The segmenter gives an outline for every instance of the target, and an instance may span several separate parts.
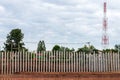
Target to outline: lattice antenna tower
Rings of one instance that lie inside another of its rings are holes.
[[[107,16],[107,2],[104,2],[104,11],[102,12],[104,12],[103,25],[103,31],[102,40],[102,44],[104,49],[108,49],[107,48],[109,44],[109,37],[107,33],[108,26],[107,19],[108,19]]]

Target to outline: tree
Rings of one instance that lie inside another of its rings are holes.
[[[60,51],[69,51],[71,50],[67,47],[65,47],[61,46],[60,49]]]
[[[73,48],[69,51],[74,52],[76,50]]]
[[[13,31],[12,29],[8,35],[7,34],[7,39],[5,43],[3,44],[5,45],[4,49],[7,51],[18,51],[23,49],[24,48],[25,50],[25,47],[23,47],[24,43],[22,41],[23,37],[24,39],[24,35],[21,30],[22,29],[13,29]]]
[[[98,50],[92,45],[89,46],[85,45],[83,46],[85,47],[79,48],[78,48],[77,52],[81,52],[90,53],[94,53],[92,52],[98,53]]]
[[[120,53],[120,44],[116,44],[115,47],[115,51]]]
[[[55,45],[52,50],[53,51],[60,51],[60,49],[61,49],[59,45]]]
[[[39,41],[37,49],[37,52],[46,51],[45,42],[43,41]]]
[[[103,49],[103,53],[116,53],[117,51],[118,50],[112,49]]]
[[[74,48],[70,49],[70,48],[57,45],[55,45],[52,50],[53,51],[61,51],[64,52],[62,51],[68,52],[72,52],[76,50]]]

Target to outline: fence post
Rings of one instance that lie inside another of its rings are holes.
[[[12,75],[14,72],[14,67],[15,69],[14,61],[15,63],[14,58],[15,55],[13,51],[12,54]]]
[[[36,63],[35,61],[36,65],[36,73],[38,68],[37,61],[38,59],[37,58],[38,54],[36,52],[35,55],[36,53],[35,59]]]
[[[45,72],[47,72],[47,52],[45,52]]]
[[[86,53],[85,56],[85,72],[88,72],[88,53]]]
[[[54,67],[53,72],[55,72],[55,50],[53,53],[53,69]]]
[[[93,72],[95,72],[95,66],[96,68],[95,63],[95,53],[93,51]]]
[[[90,65],[91,67],[90,62],[90,52],[88,55],[88,72],[90,72]]]
[[[3,63],[4,67],[4,74],[6,74],[6,53],[5,51],[4,60],[4,65]]]
[[[107,55],[107,64],[108,72],[110,71],[109,60],[109,56],[108,58],[109,54],[108,52]]]
[[[75,72],[76,65],[75,64],[75,53],[76,55],[75,51],[73,57],[74,55],[73,59],[74,65],[74,70],[73,71]]]
[[[47,60],[48,62],[47,65],[48,66],[47,69],[48,67],[47,71],[50,72],[50,59],[49,52],[48,50],[47,57],[48,55]]]
[[[40,56],[39,52],[37,52],[38,56],[38,72],[40,72]]]
[[[55,51],[55,58],[56,68],[56,72],[58,72],[58,55]]]
[[[84,71],[82,72],[86,72],[86,58],[85,60],[86,56],[86,53],[84,51]]]
[[[17,69],[16,66],[17,66],[16,59],[17,55],[15,51],[14,53],[14,58],[15,60],[14,61],[15,65],[14,63],[15,69],[14,68],[15,71],[13,72],[17,72],[16,69]]]
[[[80,71],[79,70],[78,67],[79,66],[78,63],[78,52],[76,52],[76,57],[75,55],[76,59],[75,57],[76,61],[76,72]]]
[[[115,55],[115,62],[116,66],[115,64],[116,68],[116,72],[118,69],[118,63],[117,65],[118,60],[117,56],[118,56],[116,52]]]
[[[80,56],[78,51],[77,55],[78,53],[77,57],[78,65],[78,72],[80,72]]]
[[[74,57],[72,52],[72,68],[71,66],[72,70],[73,73],[73,63],[74,65],[73,60]]]
[[[82,54],[84,53],[80,52],[80,71],[83,72],[83,58]]]
[[[28,67],[27,65],[28,70],[26,71],[30,72],[30,68],[29,70],[30,66],[29,63],[30,65],[30,53],[29,52],[25,52],[27,53],[27,57]]]
[[[4,69],[3,71],[4,66],[2,65],[4,64],[3,61],[4,63],[3,57],[4,53],[2,51],[2,61],[1,59],[2,62],[1,73],[4,74]]]
[[[115,64],[114,61],[115,63],[114,53],[113,54],[113,71],[115,71]]]
[[[120,63],[119,65],[120,61],[119,57],[120,59],[119,54],[118,52],[118,64],[117,62],[118,66],[118,72],[120,69]]]
[[[107,61],[107,53],[103,53],[105,54],[105,66],[106,72],[108,72]]]
[[[6,74],[8,74],[8,56],[6,52],[6,58],[5,62],[6,60],[6,66],[5,64],[6,70]]]
[[[105,72],[105,54],[103,53],[102,52],[103,56],[103,72]]]
[[[32,73],[32,53],[30,51],[30,70]]]
[[[28,54],[29,53],[25,52],[25,71],[29,72],[28,71],[28,67],[27,69],[28,63]]]
[[[70,72],[70,54],[68,50],[68,72]]]
[[[20,57],[19,52],[17,52],[17,57],[18,55],[17,60],[17,72],[19,72],[20,68],[20,59],[19,61]],[[11,58],[10,57],[10,59],[11,59]],[[10,63],[10,65],[11,65],[11,64]]]
[[[113,57],[114,56],[112,52],[109,57],[110,59],[109,64],[110,62],[110,69],[111,67],[110,71],[114,71],[114,69],[113,60],[114,62]],[[109,65],[108,64],[108,66],[109,66]]]

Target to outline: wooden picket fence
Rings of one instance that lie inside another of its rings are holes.
[[[1,52],[0,55],[0,74],[13,74],[17,72],[116,72],[120,70],[120,54],[116,53],[98,53],[100,54],[94,53],[87,53],[87,54],[83,52],[55,52],[47,51],[45,52],[34,53],[28,52]]]

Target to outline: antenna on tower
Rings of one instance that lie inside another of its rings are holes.
[[[108,3],[104,2],[104,12],[103,25],[103,31],[102,40],[102,44],[105,50],[108,46],[109,44],[109,38],[107,32],[108,27],[107,26],[107,13],[106,15],[107,11],[107,4]]]

